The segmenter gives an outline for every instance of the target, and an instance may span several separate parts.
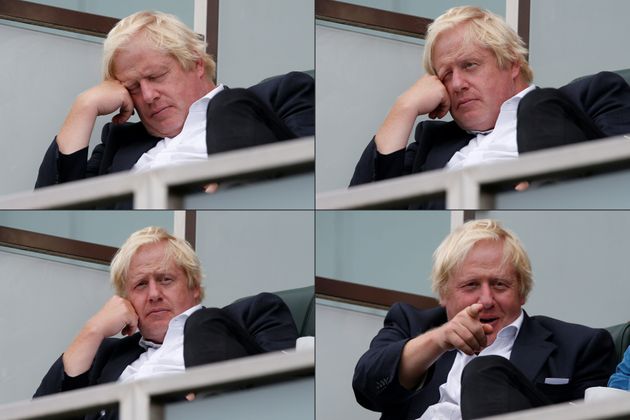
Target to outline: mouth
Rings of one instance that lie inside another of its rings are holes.
[[[465,99],[458,102],[457,101],[456,109],[459,109],[460,107],[464,107],[472,103],[473,102],[477,100],[475,99],[471,98],[469,99]]]
[[[481,317],[480,320],[481,323],[493,325],[495,322],[499,320],[499,318],[497,317]]]
[[[160,116],[164,114],[164,110],[165,111],[172,107],[170,106],[166,106],[159,109],[151,114],[151,118],[159,117]]]
[[[150,316],[154,315],[158,315],[158,316],[167,312],[168,312],[168,309],[153,309],[147,313],[147,317]]]

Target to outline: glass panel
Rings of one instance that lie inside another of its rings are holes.
[[[630,246],[630,211],[575,211],[477,211],[476,218],[495,218],[500,220],[520,238],[531,260],[535,284],[525,306],[530,315],[545,315],[594,327],[605,327],[628,321],[628,308],[627,301],[630,294],[627,263]]]
[[[567,209],[630,209],[630,196],[627,191],[630,184],[630,170],[613,173],[594,175],[589,177],[559,182],[520,192],[510,191],[497,194],[495,198],[495,208],[500,209],[554,209],[558,208]]]
[[[205,275],[205,283],[208,291],[205,302],[206,306],[224,306],[239,298],[256,294],[264,291],[271,292],[313,285],[314,225],[313,211],[197,211],[197,226],[196,247]]]
[[[314,173],[308,173],[284,177],[269,181],[250,183],[223,190],[219,189],[215,194],[198,193],[188,194],[183,197],[183,208],[204,209],[287,209],[314,209],[314,184],[315,180]]]
[[[474,1],[474,2],[462,0],[442,0],[438,2],[421,1],[413,0],[343,0],[344,2],[364,6],[395,12],[434,19],[443,13],[448,9],[456,6],[471,5],[480,6],[493,12],[504,17],[505,13],[506,0],[492,0]]]
[[[111,246],[118,247],[127,239],[130,234],[137,230],[150,225],[161,226],[172,232],[173,228],[173,212],[169,211],[0,211],[0,225],[8,227],[32,231],[67,238]]]
[[[433,296],[430,284],[431,258],[434,251],[442,240],[450,232],[450,212],[444,211],[400,212],[392,211],[346,211],[342,212],[316,212],[316,274],[320,276],[355,283],[429,296]]]
[[[354,368],[359,358],[368,348],[370,342],[383,325],[384,313],[380,315],[364,313],[362,307],[346,305],[343,308],[329,300],[318,299],[316,306],[316,356],[317,376],[316,391],[315,395],[317,417],[323,419],[378,419],[380,414],[366,411],[356,402],[352,389],[349,384],[354,372]],[[348,378],[343,381],[339,378]]]
[[[165,405],[165,419],[218,419],[245,420],[314,419],[314,377],[307,378],[272,384],[235,392],[224,393],[206,398],[198,398],[191,402],[183,402]]]
[[[185,23],[192,28],[194,19],[194,0],[181,0],[177,1],[167,0],[135,0],[131,2],[124,0],[94,1],[82,0],[34,0],[31,2],[83,12],[117,18],[121,19],[135,12],[143,10],[157,10],[176,15]]]

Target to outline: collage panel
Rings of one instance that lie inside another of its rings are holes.
[[[0,146],[3,165],[0,187],[0,208],[173,209],[313,209],[315,114],[313,0],[274,0],[269,2],[198,0],[175,3],[168,1],[139,1],[132,4],[54,0],[32,2],[6,0],[0,8],[0,61],[7,72],[0,82],[0,93],[15,100],[0,105],[6,140]],[[34,125],[24,116],[27,109],[37,118]]]
[[[4,270],[0,322],[5,332],[0,347],[3,355],[0,418],[43,418],[41,414],[68,416],[70,410],[88,412],[87,418],[159,418],[207,418],[207,412],[221,418],[313,418],[314,352],[313,224],[311,212],[289,211],[117,211],[1,211],[0,215],[1,257]],[[265,416],[258,413],[262,405],[267,406]]]
[[[623,21],[629,6],[615,1],[516,1],[378,2],[358,0],[349,2],[321,1],[316,13],[316,32],[318,143],[317,209],[627,209],[630,204],[625,186],[628,182],[628,136],[630,132],[630,61],[621,51],[629,30]]]
[[[316,411],[318,419],[393,419],[476,418],[551,404],[560,405],[496,417],[501,419],[604,418],[603,409],[610,409],[622,417],[627,407],[627,378],[624,354],[628,344],[628,314],[624,303],[627,277],[625,261],[630,225],[630,213],[623,211],[461,211],[422,212],[348,211],[317,213],[316,311],[317,321],[316,366]],[[571,402],[586,397],[586,404]],[[522,404],[520,391],[529,398]]]

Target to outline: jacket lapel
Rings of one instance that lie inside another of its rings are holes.
[[[548,339],[552,336],[552,332],[540,325],[535,319],[532,319],[524,312],[524,320],[518,335],[514,344],[510,359],[515,366],[531,381],[534,383],[540,372],[548,359],[550,354],[558,347]]]
[[[112,352],[112,356],[103,367],[101,374],[97,381],[99,383],[116,382],[127,366],[131,364],[140,357],[140,355],[146,350],[138,344],[140,337],[140,333],[137,333],[128,339],[124,339],[120,340],[121,346]]]

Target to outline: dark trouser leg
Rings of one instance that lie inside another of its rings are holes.
[[[519,153],[521,153],[580,142],[589,140],[602,138],[606,136],[595,126],[590,117],[561,92],[552,88],[545,88],[532,91],[525,96],[519,104],[517,122],[517,141]]]
[[[184,333],[184,358],[187,367],[195,366],[257,354],[264,352],[256,343],[251,335],[239,324],[222,310],[217,308],[206,308],[193,313],[186,322]]]
[[[461,404],[462,418],[466,420],[506,413],[547,405],[553,403],[547,397],[538,390],[534,386],[510,361],[500,356],[483,356],[470,361],[463,371],[461,381]]]

